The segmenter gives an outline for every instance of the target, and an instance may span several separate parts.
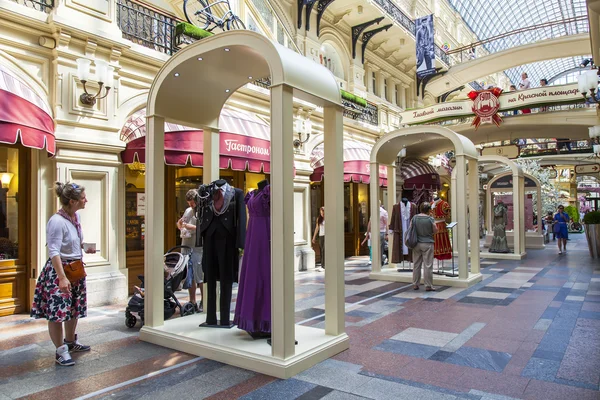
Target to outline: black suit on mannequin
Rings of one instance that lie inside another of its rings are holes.
[[[239,250],[244,248],[246,228],[246,216],[243,190],[229,186],[225,186],[231,197],[229,204],[220,200],[223,204],[220,210],[215,210],[215,203],[219,204],[216,194],[226,182],[222,180],[218,180],[204,189],[207,196],[206,201],[201,201],[199,209],[201,221],[197,228],[197,238],[203,241],[203,258],[202,262],[205,281],[207,285],[207,311],[206,325],[230,326],[230,309],[232,293],[232,283],[238,281],[239,263]],[[220,321],[217,321],[216,310],[216,281],[220,281]],[[199,193],[202,197],[202,187]]]

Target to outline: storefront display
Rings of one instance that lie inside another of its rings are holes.
[[[270,337],[271,327],[271,228],[270,208],[271,187],[266,179],[258,183],[258,189],[248,193],[245,198],[249,216],[243,257],[234,318],[234,323],[238,328],[246,331],[255,339],[259,338]]]
[[[205,282],[207,286],[206,314],[206,322],[201,324],[202,327],[231,327],[230,316],[230,309],[233,283],[238,282],[239,270],[239,250],[244,249],[246,230],[246,213],[244,205],[244,195],[242,190],[235,188],[228,184],[226,180],[220,179],[208,185],[202,185],[199,189],[198,214],[201,222],[197,225],[197,246],[203,246],[203,257],[202,262]],[[220,320],[217,320],[217,282],[220,282],[220,301],[219,306]]]
[[[447,220],[450,215],[450,205],[439,197],[435,198],[432,204],[432,215],[434,218],[438,232],[434,234],[434,257],[438,260],[448,260],[452,258],[452,246],[449,237],[449,233],[446,226]]]

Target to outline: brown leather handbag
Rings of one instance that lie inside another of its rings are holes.
[[[69,281],[73,284],[86,277],[87,275],[85,271],[84,264],[81,260],[77,260],[67,263],[65,262],[62,264],[65,275]]]

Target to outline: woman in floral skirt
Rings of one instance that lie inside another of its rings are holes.
[[[76,352],[89,351],[91,347],[79,343],[76,332],[77,320],[87,315],[86,284],[85,277],[76,282],[72,283],[66,277],[63,266],[71,262],[82,259],[83,235],[77,211],[85,208],[87,201],[84,188],[74,183],[64,183],[57,182],[55,186],[55,192],[62,206],[60,210],[49,219],[47,226],[47,245],[49,258],[42,270],[37,281],[31,313],[34,318],[47,318],[49,335],[56,348],[55,362],[62,366],[68,366],[75,365],[69,353]],[[63,337],[63,322],[65,333]],[[92,254],[96,250],[89,250]]]

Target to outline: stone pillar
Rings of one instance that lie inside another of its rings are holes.
[[[327,185],[325,185],[325,214],[327,218],[327,225],[325,237],[326,257],[325,288],[325,334],[334,336],[342,334],[345,329],[345,297],[344,264],[344,214],[343,203],[344,199],[343,180],[343,107],[331,105],[324,108],[324,150],[329,158],[324,170]],[[293,274],[291,295],[292,301],[290,319],[294,321],[294,308]],[[290,140],[290,150],[292,149]]]
[[[469,218],[470,228],[469,232],[470,236],[470,265],[471,273],[476,274],[480,272],[480,254],[479,231],[479,181],[478,164],[477,159],[468,159],[469,173],[468,177],[469,197],[468,201],[469,209]]]
[[[145,176],[146,198],[146,214],[145,227],[146,225],[144,268],[146,295],[144,299],[145,303],[145,325],[149,327],[158,327],[164,325],[164,275],[162,267],[156,267],[162,265],[164,250],[164,234],[165,230],[164,215],[165,178],[164,167],[164,118],[150,114],[147,118],[147,134],[145,138],[146,152],[146,169]]]
[[[287,209],[294,201],[293,164],[293,89],[287,85],[281,84],[271,88],[271,184],[278,189],[272,192],[271,207],[271,219],[278,222],[272,224],[271,243],[271,268],[272,296],[271,300],[272,318],[272,356],[284,360],[295,356],[294,279],[294,214]]]

